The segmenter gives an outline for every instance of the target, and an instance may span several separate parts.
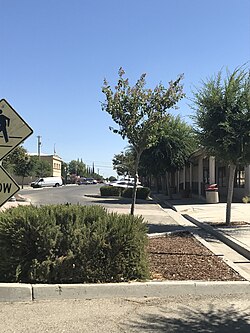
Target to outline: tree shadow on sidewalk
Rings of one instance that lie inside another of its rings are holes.
[[[85,194],[84,196],[89,198],[93,198],[94,199],[93,201],[94,203],[105,204],[118,204],[116,205],[120,204],[124,205],[127,204],[131,205],[132,201],[132,199],[131,198],[119,197],[113,197],[109,196],[105,197],[106,196],[93,195],[89,195]],[[152,200],[150,200],[136,199],[136,205],[139,204],[148,204],[146,205],[152,204],[156,204],[156,202]]]
[[[150,234],[155,233],[178,232],[180,231],[181,232],[185,230],[183,227],[177,224],[157,224],[147,223],[148,232],[146,233]]]
[[[165,332],[180,333],[187,333],[191,332],[196,333],[234,333],[232,332],[246,333],[250,332],[250,318],[249,309],[239,310],[232,305],[226,309],[218,309],[211,305],[207,311],[198,310],[185,307],[179,307],[178,310],[172,311],[166,311],[166,309],[162,309],[160,315],[150,314],[144,315],[136,322],[129,323],[127,324],[132,332],[144,332],[161,333]]]

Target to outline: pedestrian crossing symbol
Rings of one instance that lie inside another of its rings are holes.
[[[9,104],[5,99],[1,99],[0,102],[0,160],[1,160],[21,143],[29,136],[34,132],[29,126],[20,116]]]

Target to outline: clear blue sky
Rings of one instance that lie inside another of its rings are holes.
[[[95,162],[96,169],[105,176],[116,175],[112,170],[112,159],[114,155],[121,152],[128,144],[118,136],[109,131],[109,127],[114,125],[109,115],[101,110],[100,101],[104,101],[104,96],[101,91],[104,77],[113,85],[117,82],[117,72],[121,65],[133,85],[142,73],[147,73],[147,86],[152,88],[161,81],[165,85],[179,74],[184,72],[184,87],[187,97],[191,97],[191,90],[193,86],[199,87],[201,81],[225,68],[232,70],[250,60],[250,0],[117,0],[0,0],[1,21],[0,30],[1,47],[0,52],[0,99],[4,97],[33,129],[35,133],[25,141],[24,147],[30,152],[37,152],[37,135],[42,137],[42,153],[53,154],[55,144],[55,149],[65,162],[81,157],[88,166]],[[190,122],[189,116],[191,112],[187,98],[180,103],[180,108],[176,113],[180,113],[184,120]]]

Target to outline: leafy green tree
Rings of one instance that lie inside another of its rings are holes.
[[[234,69],[233,73],[228,72],[224,80],[221,71],[215,76],[210,78],[202,84],[201,88],[196,90],[193,101],[194,103],[193,107],[195,111],[194,119],[197,127],[196,129],[202,144],[210,154],[215,156],[229,165],[229,176],[226,215],[226,224],[230,224],[231,216],[231,204],[233,195],[234,179],[236,167],[240,165],[246,165],[250,163],[250,77],[249,70],[243,67]]]
[[[23,189],[24,177],[29,176],[30,176],[34,167],[34,164],[27,152],[27,150],[22,146],[17,146],[3,161],[3,167],[9,172],[18,176],[22,176],[22,181],[21,186]]]
[[[14,171],[13,170],[16,163],[18,163],[18,161],[22,159],[27,155],[27,151],[24,147],[20,145],[21,146],[16,147],[13,151],[4,158],[2,164],[4,169],[8,171],[12,175]]]
[[[197,140],[196,136],[192,127],[185,122],[181,120],[180,116],[175,117],[171,116],[168,122],[166,122],[162,128],[161,134],[157,143],[157,144],[148,149],[143,152],[140,164],[140,168],[147,174],[151,174],[155,176],[169,172],[179,170],[183,168],[187,162],[190,155],[197,147]],[[167,187],[169,191],[168,180],[167,182]]]
[[[32,161],[33,165],[33,167],[31,171],[32,175],[38,177],[48,177],[52,175],[52,165],[47,161],[40,159],[39,160],[39,156],[31,156],[30,159]]]
[[[79,160],[73,160],[69,162],[68,167],[69,174],[74,174],[78,176],[84,176],[86,172],[86,165],[82,162],[84,161],[77,159]]]
[[[146,74],[141,75],[134,86],[130,87],[128,79],[124,78],[125,71],[120,67],[118,83],[113,90],[105,79],[102,91],[105,95],[106,99],[102,106],[102,110],[110,114],[115,123],[118,125],[118,128],[109,127],[113,132],[119,134],[124,140],[126,137],[130,145],[132,145],[136,153],[134,172],[135,183],[133,193],[131,209],[131,214],[134,214],[136,195],[136,187],[138,175],[138,167],[141,155],[144,150],[149,148],[157,142],[161,129],[162,123],[168,120],[167,109],[175,108],[178,101],[184,96],[183,89],[181,84],[182,76],[180,76],[174,81],[169,81],[169,87],[165,88],[162,83],[158,84],[153,90],[145,88],[146,82],[145,80]]]
[[[77,174],[77,161],[75,160],[71,160],[73,161],[70,161],[68,165],[70,175],[71,174]]]
[[[157,144],[150,149],[152,149],[154,164],[156,164],[156,168],[162,172],[169,171],[174,171],[182,169],[186,163],[190,155],[197,147],[197,141],[192,127],[186,123],[178,116],[177,117],[171,116],[168,122],[164,124],[163,131],[162,129],[161,135]]]
[[[13,170],[16,175],[22,177],[22,181],[21,186],[23,188],[24,181],[24,177],[30,176],[32,171],[34,167],[34,165],[30,157],[31,156],[26,155],[23,159],[20,159],[18,163],[15,165]]]
[[[63,181],[65,185],[67,184],[68,172],[68,165],[67,163],[62,161],[61,166],[61,175],[63,175]]]
[[[126,176],[129,175],[134,175],[134,174],[135,154],[130,150],[126,150],[125,152],[122,152],[119,154],[114,155],[114,157],[112,161],[113,163],[113,169],[116,170],[117,174],[121,176],[122,175]]]
[[[117,178],[113,176],[110,176],[108,179],[110,182],[118,180],[117,179]]]

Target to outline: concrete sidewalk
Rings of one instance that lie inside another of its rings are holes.
[[[31,204],[31,200],[28,198],[19,194],[16,194],[14,197],[15,200],[10,200],[4,203],[4,205],[0,206],[0,212],[5,210],[9,208],[16,207],[19,205],[29,205]]]
[[[194,199],[169,200],[165,200],[162,196],[160,200],[163,200],[177,212],[194,223],[198,222],[197,225],[204,228],[209,232],[216,228],[210,228],[210,224],[215,222],[221,223],[225,223],[226,209],[226,203],[208,204],[199,202],[195,203]],[[245,222],[244,225],[216,226],[217,235],[222,234],[233,242],[235,242],[241,246],[246,249],[246,255],[250,261],[250,204],[238,203],[232,203],[231,212],[231,222]]]

